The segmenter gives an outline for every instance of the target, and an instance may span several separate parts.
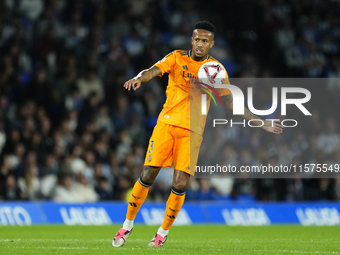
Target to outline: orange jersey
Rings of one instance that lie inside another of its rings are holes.
[[[201,95],[206,93],[199,89],[194,89],[190,82],[193,79],[197,79],[200,67],[207,62],[212,61],[220,62],[208,55],[204,61],[196,61],[191,58],[191,50],[189,51],[175,50],[154,65],[160,68],[162,72],[161,76],[165,73],[169,74],[168,80],[169,79],[166,91],[167,99],[159,116],[158,120],[168,124],[181,127],[192,131],[199,134],[202,134],[204,130],[206,119],[206,115],[201,115]],[[231,94],[230,90],[226,89],[216,89],[220,97]],[[211,98],[207,95],[207,111],[208,113]],[[228,75],[226,71],[226,83],[228,83]]]

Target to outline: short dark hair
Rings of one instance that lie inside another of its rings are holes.
[[[200,21],[196,23],[195,28],[196,29],[203,29],[208,31],[212,33],[213,35],[215,32],[215,26],[209,22],[205,20],[204,21]]]

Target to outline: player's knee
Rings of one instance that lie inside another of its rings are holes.
[[[174,181],[172,186],[177,189],[180,190],[186,190],[189,178],[185,178],[181,179],[178,179]]]
[[[177,170],[175,170],[173,182],[173,187],[179,190],[185,190],[187,187],[188,182],[190,177],[190,175],[184,172]]]
[[[143,172],[141,173],[141,177],[142,181],[147,182],[145,183],[150,183],[152,184],[155,180],[158,174],[160,168],[149,166],[144,166]]]
[[[182,190],[182,191],[186,190],[187,186],[187,182],[182,181],[180,182],[173,183],[173,187],[177,189],[178,190]]]

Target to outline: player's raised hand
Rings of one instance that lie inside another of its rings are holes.
[[[137,90],[141,85],[141,79],[139,78],[135,78],[131,79],[126,82],[125,83],[123,87],[130,91],[131,87],[133,90]]]
[[[265,131],[276,134],[281,134],[283,130],[283,126],[281,125],[279,120],[266,120],[265,122],[264,120],[264,125],[262,127]]]

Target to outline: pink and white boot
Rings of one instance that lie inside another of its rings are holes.
[[[128,236],[131,234],[132,230],[132,228],[130,231],[125,229],[121,228],[114,237],[112,241],[112,246],[115,247],[120,247],[124,245]]]
[[[167,239],[167,236],[164,237],[157,233],[156,234],[151,241],[148,246],[151,247],[159,247],[163,246]]]

